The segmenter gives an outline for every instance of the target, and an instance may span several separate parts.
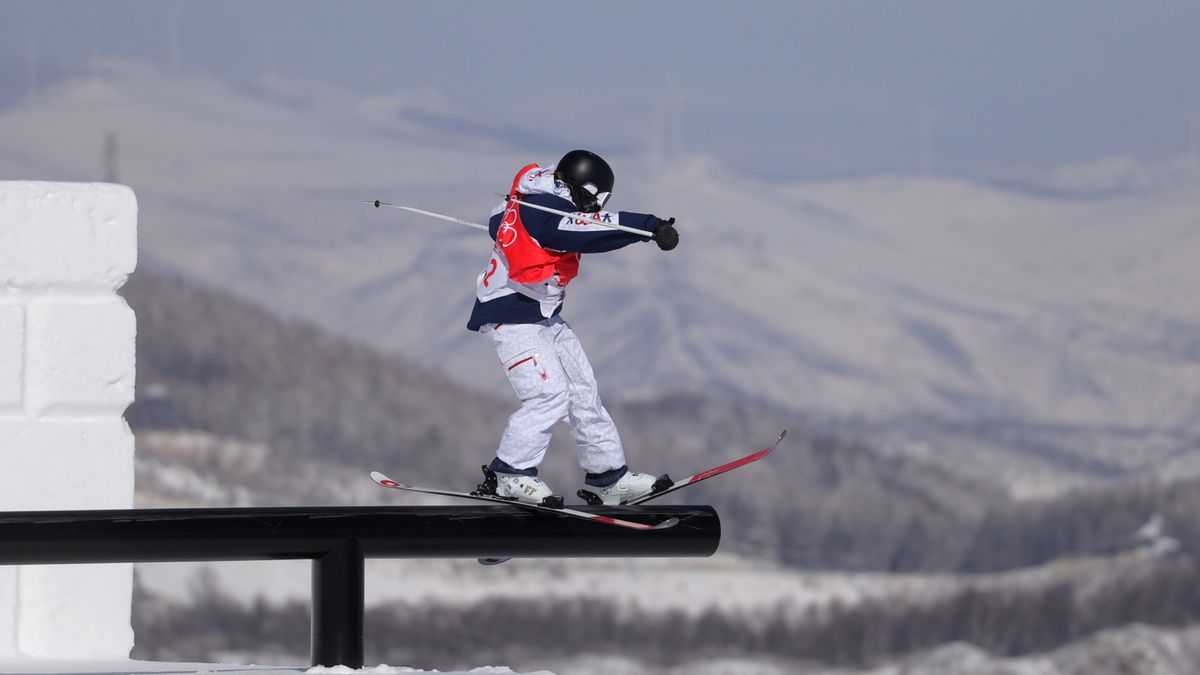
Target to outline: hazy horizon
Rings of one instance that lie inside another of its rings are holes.
[[[1188,38],[1200,22],[1200,6],[1181,2],[1121,3],[1117,2],[1011,3],[983,6],[931,0],[898,4],[811,2],[735,9],[720,3],[610,3],[604,9],[540,2],[512,6],[482,3],[171,2],[125,0],[116,2],[10,2],[0,6],[0,104],[14,105],[60,76],[85,73],[106,57],[133,59],[183,73],[202,73],[230,81],[259,82],[280,78],[335,85],[360,95],[414,95],[444,104],[456,123],[503,127],[531,150],[548,152],[572,145],[621,152],[658,145],[668,154],[698,154],[767,180],[895,172],[932,172],[994,179],[1118,157],[1158,162],[1195,154],[1200,125],[1200,86],[1194,76],[1200,57],[1200,42]]]

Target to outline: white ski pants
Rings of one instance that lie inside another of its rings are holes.
[[[624,449],[613,421],[601,402],[592,368],[576,335],[565,320],[555,316],[540,323],[485,325],[480,332],[487,335],[522,406],[509,418],[496,456],[517,470],[537,467],[543,460],[551,438],[552,427],[564,417],[568,419],[571,434],[578,447],[580,465],[588,473],[601,473],[626,465]]]

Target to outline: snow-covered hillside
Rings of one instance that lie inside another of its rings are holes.
[[[1171,630],[1136,625],[1106,632],[1048,653],[1024,657],[1005,657],[991,654],[970,645],[954,643],[901,660],[865,669],[831,668],[804,663],[741,659],[708,659],[654,671],[662,675],[1124,675],[1129,673],[1161,675],[1194,675],[1200,668],[1200,628]],[[559,672],[581,675],[641,675],[646,672],[643,665],[617,656],[607,657],[584,656],[574,659],[563,659],[550,664]]]
[[[953,420],[991,418],[1041,425],[1184,433],[1165,452],[1193,446],[1189,432],[1200,419],[1200,319],[1200,189],[1171,183],[1084,196],[1013,190],[959,179],[892,176],[782,186],[731,174],[712,160],[609,154],[618,176],[613,206],[677,216],[684,242],[668,254],[650,245],[585,260],[564,313],[581,333],[608,396],[634,397],[681,389],[712,389],[813,414],[867,421],[929,416]],[[311,318],[444,369],[466,383],[505,394],[507,386],[488,347],[464,329],[474,281],[491,243],[474,230],[363,206],[358,200],[384,198],[481,221],[517,166],[531,160],[552,162],[562,149],[517,147],[500,133],[437,123],[446,104],[417,97],[365,100],[309,87],[258,92],[197,77],[167,75],[126,64],[113,64],[99,78],[65,81],[41,98],[37,110],[17,106],[1,113],[0,176],[95,177],[108,133],[116,135],[121,179],[138,190],[145,257],[218,282],[275,309]]]
[[[711,610],[744,616],[767,615],[781,607],[798,619],[833,603],[848,607],[867,597],[894,602],[932,601],[964,586],[964,581],[945,575],[862,574],[805,572],[749,560],[731,554],[710,559],[554,560],[522,560],[496,567],[481,566],[474,560],[368,560],[367,565],[367,605],[446,603],[466,607],[491,599],[527,600],[529,588],[537,588],[540,601],[565,602],[578,597],[619,604],[626,612],[639,615],[677,613],[692,617]],[[278,605],[288,601],[307,601],[311,592],[309,561],[270,561],[266,562],[178,563],[138,564],[137,578],[143,589],[168,601],[190,603],[209,583],[239,599],[261,599]]]
[[[1080,559],[1012,573],[978,576],[936,575],[927,576],[816,574],[774,569],[731,558],[664,563],[659,561],[520,561],[501,568],[483,568],[469,561],[383,561],[368,568],[368,603],[376,614],[391,606],[405,615],[427,612],[449,622],[452,606],[473,611],[491,598],[515,605],[530,588],[538,588],[540,603],[567,604],[580,597],[598,608],[614,601],[625,621],[657,614],[686,632],[685,619],[713,620],[729,616],[740,625],[768,625],[786,615],[795,640],[801,640],[804,627],[865,602],[878,607],[907,607],[919,623],[922,610],[969,588],[981,594],[1009,592],[1012,599],[1060,593],[1066,585],[1077,585],[1077,597],[1091,596],[1136,578],[1155,575],[1154,560],[1138,553],[1110,559]],[[910,675],[922,674],[1039,675],[1078,674],[1103,675],[1127,672],[1190,673],[1200,660],[1199,629],[1152,628],[1133,624],[1085,636],[1058,649],[1009,658],[967,642],[951,643],[906,655],[881,654],[868,669],[837,668],[788,658],[771,651],[734,650],[718,657],[699,660],[682,655],[672,658],[673,666],[651,666],[635,653],[579,653],[569,657],[560,650],[520,659],[523,668],[578,674],[645,673],[775,674]],[[230,593],[265,617],[272,607],[304,606],[307,576],[302,566],[274,562],[248,563],[140,565],[138,574],[143,590],[179,609],[214,593]],[[1156,670],[1129,670],[1132,664],[1153,665]],[[242,661],[255,658],[254,653],[236,653]],[[858,644],[859,636],[846,636],[847,644]],[[858,630],[872,630],[869,624],[854,624]],[[985,620],[975,613],[969,621]]]
[[[952,644],[892,663],[868,669],[827,668],[811,664],[766,659],[730,658],[705,659],[676,666],[656,666],[653,672],[665,675],[966,675],[1121,675],[1128,673],[1154,673],[1158,675],[1192,675],[1200,664],[1200,628],[1169,630],[1136,625],[1106,632],[1043,655],[1013,658],[994,656],[970,645]],[[301,672],[313,675],[393,675],[430,672],[459,675],[442,671],[429,671],[383,665],[354,670],[342,667],[323,668],[248,666],[230,664],[162,663],[139,661],[99,661],[11,660],[0,660],[0,673],[38,674],[149,673],[247,675],[294,675]],[[554,660],[555,672],[577,675],[643,675],[648,672],[646,664],[616,656],[583,655],[575,658]],[[498,675],[515,672],[504,667],[481,667],[460,675]],[[551,675],[551,671],[540,670],[530,675]]]

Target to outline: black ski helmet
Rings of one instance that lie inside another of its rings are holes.
[[[555,176],[567,185],[571,192],[573,202],[580,211],[591,213],[601,211],[611,194],[614,183],[613,171],[606,161],[594,153],[586,150],[572,150],[563,156],[556,165]]]

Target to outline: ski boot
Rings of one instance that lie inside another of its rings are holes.
[[[592,486],[594,491],[583,489],[578,491],[577,495],[590,505],[617,505],[624,504],[647,495],[665,490],[674,484],[666,474],[657,478],[652,475],[633,471],[627,471],[616,482],[604,487]]]
[[[476,493],[498,497],[502,499],[522,502],[555,508],[563,508],[564,502],[563,497],[555,495],[545,482],[538,477],[497,472],[484,465],[482,469],[486,480],[476,488]]]

